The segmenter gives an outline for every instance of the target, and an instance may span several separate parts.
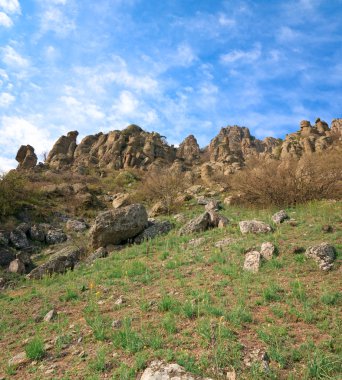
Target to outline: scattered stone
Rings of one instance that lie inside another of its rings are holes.
[[[29,233],[30,238],[35,241],[44,242],[45,240],[45,230],[42,224],[36,224],[32,226],[31,227]]]
[[[321,244],[314,246],[308,248],[305,253],[305,256],[314,259],[319,266],[320,269],[324,271],[328,271],[328,270],[332,269],[333,263],[335,259],[335,251],[334,247],[329,244],[325,242],[321,243]]]
[[[237,240],[235,240],[231,238],[226,238],[222,240],[216,242],[215,245],[216,248],[220,248],[228,246],[236,241]]]
[[[12,248],[5,246],[0,245],[0,267],[8,267],[8,266],[16,257],[15,252]]]
[[[189,194],[191,195],[195,195],[200,193],[200,192],[204,191],[204,190],[203,186],[199,185],[194,185],[190,187],[185,191]]]
[[[25,274],[26,270],[24,263],[20,260],[18,259],[14,259],[10,264],[8,270],[12,273],[16,273],[21,275]]]
[[[79,260],[84,251],[83,249],[78,247],[68,246],[55,253],[50,260],[34,269],[27,275],[27,278],[32,279],[39,279],[46,275],[50,275],[53,273],[64,273],[69,269],[73,270],[74,266]]]
[[[121,328],[122,324],[122,321],[120,320],[113,320],[111,325],[113,329],[117,329]]]
[[[270,242],[264,242],[263,244],[262,242],[260,253],[262,257],[266,260],[268,260],[272,259],[274,254],[275,254],[275,246]]]
[[[124,295],[120,295],[120,297],[113,303],[116,305],[121,305],[125,303],[126,303],[126,301],[124,297],[122,296]]]
[[[147,213],[145,207],[140,204],[135,204],[128,206],[103,212],[98,215],[90,231],[91,244],[94,249],[112,244],[116,245],[126,241],[131,238],[135,237],[145,229],[147,225]]]
[[[155,203],[149,211],[149,213],[148,213],[150,217],[155,217],[161,215],[167,214],[167,210],[168,211],[166,207],[163,203],[164,202],[158,201],[159,202]]]
[[[243,360],[246,367],[250,368],[253,364],[258,363],[260,363],[263,370],[263,371],[267,372],[269,370],[269,366],[270,360],[268,354],[264,350],[260,349],[257,348],[252,350],[245,354],[245,356]]]
[[[191,234],[193,233],[206,231],[210,226],[210,215],[207,211],[199,216],[191,220],[185,225],[180,229],[179,234],[182,235]]]
[[[186,218],[183,214],[177,214],[172,217],[176,220],[176,222],[182,223],[186,222],[187,219]]]
[[[285,210],[280,210],[279,212],[275,213],[272,217],[273,222],[277,224],[279,224],[283,222],[287,219],[289,219],[289,217],[286,212]]]
[[[247,253],[246,252],[245,259],[243,269],[254,273],[258,272],[260,267],[260,260],[261,256],[259,252],[257,251],[251,251]]]
[[[108,252],[106,248],[102,247],[101,247],[96,250],[92,254],[88,256],[86,261],[89,263],[90,263],[98,259],[107,257],[108,256]]]
[[[49,244],[53,245],[55,244],[59,244],[67,240],[67,236],[62,230],[58,229],[51,229],[47,232],[46,237],[46,243]]]
[[[174,363],[168,364],[157,360],[150,363],[149,367],[145,369],[145,370],[139,380],[212,380],[212,379],[200,377],[186,372],[184,368],[179,365]]]
[[[240,230],[243,234],[250,233],[265,233],[272,232],[272,227],[269,225],[261,221],[254,220],[251,220],[247,221],[241,221],[239,224]]]
[[[332,233],[334,230],[332,226],[330,225],[323,225],[322,227],[322,231],[325,233]]]
[[[140,244],[141,243],[145,240],[150,240],[154,238],[159,235],[163,235],[168,233],[173,227],[173,225],[168,221],[162,221],[160,222],[154,222],[141,233],[137,236],[134,239],[134,243]]]
[[[199,237],[201,238],[191,239],[187,244],[187,245],[193,247],[197,247],[204,243],[205,242],[205,238],[203,237]]]
[[[130,204],[129,199],[129,194],[125,193],[119,193],[115,195],[114,194],[112,204],[114,209],[116,209],[122,207],[127,206]]]
[[[212,210],[213,211],[209,211],[210,219],[210,227],[217,228],[222,228],[226,227],[229,223],[229,220],[225,217]]]
[[[57,314],[56,313],[55,309],[50,310],[46,315],[45,315],[43,319],[45,322],[49,322],[56,317]]]
[[[21,365],[25,364],[29,362],[29,360],[27,357],[25,352],[20,352],[20,353],[11,358],[8,362],[8,365],[11,366],[17,367]]]
[[[88,224],[85,222],[81,220],[70,220],[72,219],[68,220],[66,224],[66,228],[68,231],[81,232],[82,232],[89,228]]]
[[[212,201],[214,202],[215,200],[208,198],[207,198],[204,196],[198,196],[197,198],[196,196],[197,203],[200,205],[204,205],[204,206],[208,204],[210,204],[208,203]]]
[[[26,235],[23,231],[19,229],[14,229],[10,234],[10,241],[16,249],[24,249],[29,247],[29,242]]]

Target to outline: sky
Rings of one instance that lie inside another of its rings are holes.
[[[156,131],[167,137],[167,142],[178,145],[188,134],[194,134],[202,147],[208,144],[223,126],[232,125],[246,126],[259,139],[267,136],[282,137],[297,130],[300,120],[306,119],[313,123],[318,116],[330,124],[332,119],[342,117],[342,0],[0,0],[0,173],[16,167],[15,155],[20,145],[32,144],[40,158],[49,150],[58,137],[72,130],[80,131],[79,140],[87,135],[123,128],[133,123],[148,131]]]

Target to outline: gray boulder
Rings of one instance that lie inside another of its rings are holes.
[[[91,246],[95,249],[101,247],[105,247],[109,245],[116,245],[133,238],[143,231],[147,225],[148,218],[146,210],[144,206],[140,204],[134,204],[128,206],[103,212],[98,215],[90,231]]]
[[[159,235],[167,234],[173,227],[173,225],[168,221],[163,221],[159,222],[154,222],[149,225],[144,231],[134,238],[134,243],[140,244],[141,243],[145,240],[150,240],[154,238]]]
[[[39,279],[46,275],[50,275],[54,273],[63,273],[70,269],[72,270],[77,262],[79,261],[84,251],[82,248],[71,246],[69,246],[64,248],[52,255],[50,259],[45,263],[32,270],[27,276],[27,278],[32,279]]]
[[[8,267],[9,264],[16,258],[15,253],[15,251],[9,247],[0,245],[0,267]]]
[[[108,256],[108,252],[106,248],[102,247],[100,247],[87,257],[86,262],[89,263],[90,263],[98,259],[107,257]]]
[[[29,247],[29,245],[30,245],[26,235],[22,230],[17,228],[10,233],[10,241],[16,249],[24,249]]]
[[[210,212],[209,210],[210,220],[210,227],[216,228],[217,227],[222,228],[226,227],[229,223],[229,220],[225,217],[217,213],[216,211],[212,210]]]
[[[66,224],[66,228],[68,231],[81,232],[82,232],[89,228],[88,224],[82,220],[75,220],[69,219]]]
[[[253,220],[249,220],[247,221],[241,221],[239,224],[240,229],[241,233],[245,234],[250,233],[265,233],[272,232],[272,227],[269,225],[261,221]]]
[[[45,239],[47,244],[52,244],[50,245],[62,243],[67,240],[67,235],[60,229],[51,229],[47,231]]]
[[[277,224],[279,224],[283,222],[287,219],[289,219],[289,217],[286,212],[285,210],[280,210],[279,212],[275,213],[272,217],[273,222]]]
[[[177,364],[173,363],[168,364],[161,361],[153,361],[145,370],[141,376],[139,380],[213,380],[209,378],[205,378],[190,374],[190,373],[186,372],[184,368]]]
[[[211,221],[210,214],[206,212],[191,220],[180,229],[179,234],[180,235],[184,235],[189,234],[206,231],[211,225]]]
[[[335,259],[335,250],[333,246],[325,242],[315,246],[310,247],[306,250],[305,255],[306,257],[311,258],[316,262],[321,270],[326,271],[332,269],[333,263]]]
[[[44,242],[46,233],[45,234],[45,229],[44,225],[40,224],[36,224],[32,226],[31,227],[29,231],[29,236],[31,240],[35,241]]]

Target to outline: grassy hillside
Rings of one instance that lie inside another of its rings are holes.
[[[225,379],[227,371],[235,370],[239,379],[338,379],[342,378],[341,359],[342,352],[341,291],[342,202],[321,201],[286,210],[296,222],[281,224],[271,234],[242,236],[236,223],[246,219],[259,219],[269,223],[274,210],[263,210],[228,207],[222,213],[232,221],[226,229],[215,229],[196,235],[178,237],[177,232],[179,225],[168,235],[143,244],[128,247],[96,262],[91,266],[82,265],[71,272],[37,281],[19,280],[19,286],[0,293],[0,374],[9,379],[134,379],[150,360],[157,358],[177,362],[191,372],[217,379]],[[325,240],[335,246],[337,253],[334,269],[327,273],[321,272],[313,260],[307,259],[300,248],[305,248]],[[243,271],[244,252],[253,247],[258,248],[265,241],[274,242],[279,254],[269,262],[264,262],[257,275]],[[248,368],[245,364],[252,350],[266,351],[270,361],[269,371],[264,372],[258,361]],[[25,350],[31,360],[18,367],[8,365],[8,359]],[[58,315],[49,323],[41,319],[53,307]],[[188,218],[203,211],[197,206],[184,213]],[[217,241],[232,238],[230,245],[219,248],[215,247]],[[328,234],[322,230],[323,225],[331,225],[334,231]],[[193,245],[189,240],[200,237],[205,239]]]

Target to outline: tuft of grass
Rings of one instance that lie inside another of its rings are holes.
[[[44,347],[44,343],[41,337],[36,337],[28,343],[25,348],[26,356],[31,360],[40,360],[44,357],[46,352]]]
[[[342,299],[342,294],[339,292],[327,292],[323,294],[322,293],[321,299],[320,297],[321,302],[327,305],[331,306],[338,305]]]

